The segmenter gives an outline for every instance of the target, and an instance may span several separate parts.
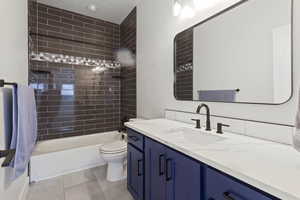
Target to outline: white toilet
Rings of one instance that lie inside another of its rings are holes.
[[[127,156],[127,145],[126,141],[122,140],[121,140],[111,143],[107,144],[100,147],[100,152],[103,158],[107,163],[108,164],[107,169],[107,180],[113,182],[125,179],[126,177],[125,161]]]

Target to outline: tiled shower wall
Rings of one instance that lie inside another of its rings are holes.
[[[122,119],[127,118],[136,118],[136,67],[135,65],[133,66],[127,66],[122,68],[121,72],[122,76],[121,93],[121,115]],[[126,18],[123,22],[120,27],[121,33],[121,48],[125,48],[130,50],[135,56],[136,54],[136,9],[134,9]]]
[[[38,135],[40,140],[91,134],[117,130],[120,128],[121,106],[121,82],[119,78],[113,78],[122,74],[120,69],[109,70],[99,73],[93,72],[91,67],[77,65],[61,64],[47,62],[31,61],[30,66],[30,84],[36,88],[36,93],[38,113]],[[114,60],[114,54],[116,50],[120,48],[120,25],[115,24],[108,22],[40,4],[34,4],[32,10],[38,10],[36,17],[34,12],[30,13],[32,20],[37,18],[38,26],[31,29],[32,44],[38,44],[34,46],[34,50],[38,52],[47,52],[67,55],[110,60]],[[88,43],[93,43],[93,45],[46,37],[47,36],[57,36],[63,38],[77,40]],[[46,36],[37,35],[42,34]]]
[[[192,100],[193,98],[193,69],[183,70],[179,70],[180,66],[185,65],[189,63],[193,64],[193,29],[189,29],[185,31],[176,36],[176,72],[175,97],[179,100]]]
[[[36,4],[37,0],[28,0],[28,32],[36,32],[37,26],[37,9]],[[37,41],[32,39],[31,37],[28,37],[29,41],[28,49],[29,55],[37,46]],[[30,66],[31,61],[32,60],[28,59],[29,65]]]

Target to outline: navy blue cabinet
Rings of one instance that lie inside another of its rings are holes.
[[[140,134],[133,130],[129,129],[128,129],[127,133],[128,143],[132,144],[135,147],[142,151],[143,151],[144,147],[144,136]]]
[[[166,148],[161,144],[149,139],[146,139],[145,142],[145,200],[165,200],[166,198],[166,193],[165,172]]]
[[[150,139],[145,139],[145,144],[145,200],[200,200],[201,190],[201,164],[198,162],[193,160],[182,154],[172,150]]]
[[[127,181],[128,189],[134,198],[136,200],[143,200],[144,198],[144,157],[143,153],[130,144],[128,144],[128,155],[127,176],[128,174]]]
[[[201,164],[198,162],[182,154],[168,148],[166,152],[167,157],[166,162],[166,182],[167,186],[166,193],[166,200],[201,200]]]
[[[205,192],[206,196],[205,200],[218,200],[222,199],[227,200],[278,200],[278,199],[255,189],[244,184],[236,180],[232,179],[232,178],[209,167],[205,168],[204,176]]]

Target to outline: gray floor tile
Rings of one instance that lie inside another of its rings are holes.
[[[119,184],[118,186],[110,187],[106,188],[106,191],[105,189],[104,193],[106,200],[133,200],[132,196],[129,193],[126,186],[123,181],[123,184]]]
[[[127,190],[127,185],[126,180],[115,182],[110,182],[106,180],[106,166],[104,166],[78,172],[52,179],[36,183],[31,185],[28,193],[27,200],[133,200],[133,199]]]
[[[65,189],[66,188],[74,186],[87,182],[91,181],[96,180],[96,176],[94,174],[92,170],[85,170],[83,171],[77,172],[66,175],[63,176],[63,181]]]
[[[97,179],[97,180],[99,184],[103,190],[104,192],[109,189],[113,188],[117,188],[123,186],[127,185],[126,180],[115,182],[110,182],[106,180],[107,179],[101,180]]]
[[[90,181],[92,182],[88,182],[65,189],[65,200],[106,200],[103,192],[100,186],[97,181]]]
[[[107,165],[103,166],[91,169],[92,173],[95,175],[98,180],[101,180],[106,179],[106,175]]]
[[[28,195],[27,200],[65,200],[64,195],[64,193],[60,194],[53,194],[49,192],[46,192],[42,193],[31,193]]]
[[[28,200],[36,200],[40,199],[47,200],[64,200],[64,193],[62,177],[58,177],[58,178],[51,179],[49,180],[43,181],[36,183],[30,185],[30,187],[28,195]]]
[[[126,180],[123,180],[115,182],[111,182],[106,179],[106,167],[104,168],[99,168],[98,170],[94,171],[95,176],[96,175],[98,182],[101,186],[101,189],[102,187],[103,191],[105,191],[111,188],[117,187],[121,187],[123,185],[127,185]]]
[[[44,181],[39,182],[31,184],[30,187],[30,191],[39,193],[46,192],[44,191],[49,192],[57,194],[63,193],[63,184],[62,177],[58,177],[58,178],[51,179]]]

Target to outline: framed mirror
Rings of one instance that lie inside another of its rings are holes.
[[[174,42],[174,95],[177,100],[237,103],[266,104],[282,104],[288,101],[292,96],[292,66],[293,44],[292,40],[293,36],[293,0],[244,0],[213,16],[188,29],[183,31],[176,36]]]

